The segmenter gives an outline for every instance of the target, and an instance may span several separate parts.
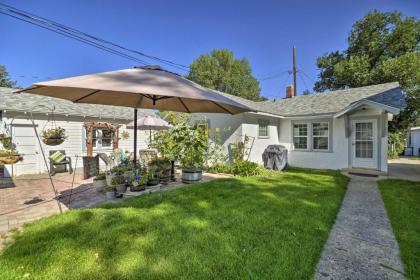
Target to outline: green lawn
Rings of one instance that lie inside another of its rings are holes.
[[[334,171],[293,170],[273,177],[223,179],[170,191],[157,193],[94,209],[75,210],[43,219],[25,226],[23,233],[16,234],[15,242],[5,247],[0,257],[0,279],[64,279],[310,279],[313,275],[324,244],[338,212],[349,179]]]
[[[401,180],[383,180],[379,182],[379,186],[392,227],[399,244],[402,259],[407,279],[420,279],[420,182],[407,181]]]

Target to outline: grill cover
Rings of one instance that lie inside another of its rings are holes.
[[[262,156],[263,161],[266,168],[279,171],[284,170],[287,166],[287,150],[284,146],[280,145],[269,145],[265,150]]]

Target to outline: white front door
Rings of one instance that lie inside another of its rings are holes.
[[[377,119],[365,119],[363,120],[352,120],[351,124],[352,126],[352,150],[351,148],[352,156],[352,167],[357,168],[371,168],[378,169],[378,144]]]

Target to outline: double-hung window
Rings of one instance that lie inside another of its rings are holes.
[[[113,132],[111,129],[105,128],[94,128],[93,131],[93,147],[97,149],[108,148],[112,147],[113,136]]]
[[[268,129],[269,125],[269,122],[265,120],[260,120],[258,124],[258,137],[261,138],[269,138],[269,133]]]
[[[294,148],[298,150],[307,150],[308,148],[308,129],[309,125],[306,123],[297,123],[293,125],[293,138]]]
[[[329,149],[329,123],[327,122],[315,122],[313,123],[312,124],[312,146],[313,150],[321,150],[325,151]]]

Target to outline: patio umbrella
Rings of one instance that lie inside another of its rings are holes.
[[[206,112],[236,114],[251,111],[252,109],[220,94],[215,91],[201,86],[177,74],[165,70],[157,66],[147,66],[73,77],[36,83],[27,88],[16,91],[59,98],[69,100],[76,103],[86,103],[130,107],[134,108],[134,127],[137,128],[137,108],[141,108],[163,110],[192,113],[197,112]],[[137,156],[137,129],[134,129],[134,161]]]
[[[137,121],[137,129],[142,130],[149,130],[149,140],[151,143],[151,131],[154,130],[164,130],[170,128],[169,123],[158,117],[152,116],[147,116],[145,117],[139,118]],[[135,128],[134,123],[135,122],[131,122],[125,126],[129,129],[133,129]]]

